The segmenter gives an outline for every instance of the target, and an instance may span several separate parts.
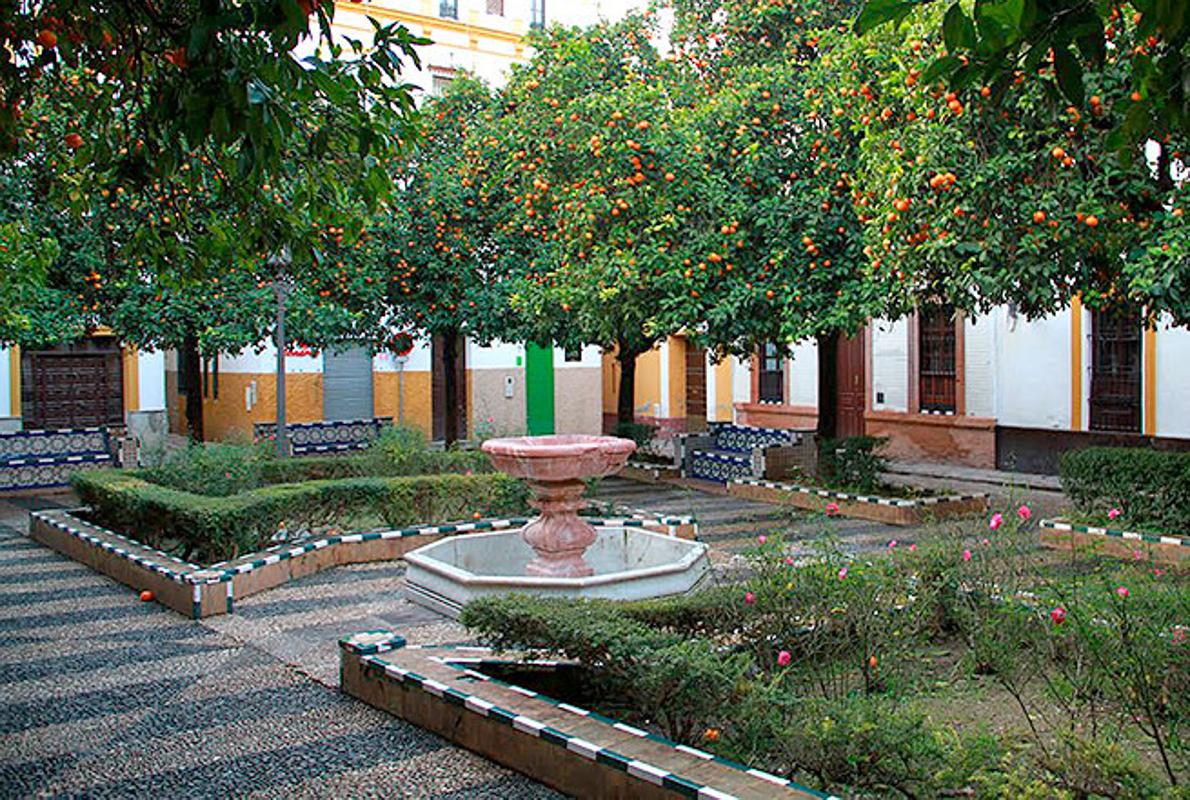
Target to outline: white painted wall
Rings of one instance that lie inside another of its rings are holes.
[[[743,361],[735,356],[731,356],[732,391],[731,393],[733,404],[751,402],[751,360]]]
[[[565,356],[565,350],[561,348],[554,348],[554,371],[561,369],[602,369],[602,357],[600,348],[596,346],[585,346],[580,350],[580,361],[566,361]],[[555,390],[562,391],[565,387],[558,385]]]
[[[261,342],[258,348],[246,349],[235,355],[223,355],[219,357],[219,371],[229,373],[273,374],[276,370],[276,349],[271,341]],[[290,345],[290,352],[302,353],[302,355],[286,355],[286,374],[322,372],[323,359],[321,351],[313,350],[301,345]]]
[[[11,363],[10,350],[6,348],[0,348],[0,418],[14,416],[11,406],[11,384],[10,367]]]
[[[165,355],[163,351],[137,351],[137,374],[139,411],[157,411],[166,409],[165,376]]]
[[[996,414],[996,371],[994,367],[997,341],[995,314],[982,317],[965,317],[964,322],[964,371],[966,416],[991,417]]]
[[[403,366],[406,371],[430,371],[432,363],[432,348],[429,339],[415,340],[414,347]],[[373,372],[398,372],[397,362],[394,355],[388,352],[380,352],[373,355]]]
[[[906,319],[892,320],[875,320],[871,326],[872,366],[872,409],[885,410],[904,412],[908,411],[908,384],[909,378],[908,347],[908,323]],[[877,402],[877,392],[882,394],[883,402]]]
[[[817,399],[818,381],[817,377],[818,365],[817,344],[812,339],[794,345],[790,359],[789,372],[789,384],[787,388],[787,405],[817,407]]]
[[[1156,334],[1156,436],[1190,437],[1190,331],[1184,328],[1167,327],[1168,319],[1162,319]]]
[[[998,329],[998,349],[995,367],[995,409],[999,424],[1009,426],[1068,429],[1071,423],[1070,406],[1070,311],[1066,310],[1051,317],[1029,321],[1022,316],[1011,318],[1006,307],[999,307],[991,315]]]
[[[466,366],[472,369],[506,369],[524,366],[525,348],[523,344],[496,342],[489,346],[482,346],[472,341],[468,341],[467,345]]]

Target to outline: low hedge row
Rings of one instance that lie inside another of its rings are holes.
[[[1143,448],[1092,447],[1065,453],[1060,460],[1060,473],[1063,490],[1082,512],[1104,517],[1111,508],[1120,508],[1128,525],[1172,532],[1186,530],[1190,506],[1190,453],[1161,451]]]
[[[527,490],[523,483],[499,473],[469,475],[451,474],[396,477],[352,477],[270,485],[223,497],[206,496],[148,482],[135,471],[106,470],[78,473],[73,480],[74,488],[97,522],[155,547],[176,546],[186,559],[210,564],[265,547],[278,528],[296,529],[324,525],[342,525],[359,518],[372,518],[394,527],[420,523],[441,523],[471,518],[476,512],[483,516],[521,514],[527,509]]]

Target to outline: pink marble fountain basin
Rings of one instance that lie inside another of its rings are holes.
[[[630,440],[606,436],[568,434],[560,435],[515,437],[489,440],[483,443],[482,450],[487,453],[496,469],[513,476],[536,482],[559,482],[611,475],[620,470],[637,446]]]

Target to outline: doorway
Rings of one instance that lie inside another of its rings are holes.
[[[329,349],[324,352],[323,377],[323,420],[350,420],[371,419],[374,415],[373,392],[372,355],[368,347],[357,346],[337,351]]]
[[[21,414],[25,429],[58,429],[124,424],[123,356],[121,347],[113,336],[96,336],[51,349],[21,352]]]
[[[467,422],[466,341],[462,335],[453,336],[449,342],[445,335],[435,335],[432,340],[432,356],[431,393],[432,439],[440,441],[447,439],[447,378],[448,362],[453,362],[453,383],[456,397],[455,410],[455,434],[452,439],[461,440],[466,438]]]
[[[1139,319],[1111,312],[1095,311],[1092,316],[1092,362],[1090,400],[1090,426],[1091,430],[1140,433],[1141,425],[1142,329]]]
[[[837,338],[836,361],[837,434],[840,438],[864,435],[864,420],[866,392],[864,334],[861,332],[851,337],[841,337]]]
[[[526,346],[526,404],[527,428],[529,435],[547,435],[555,432],[555,379],[553,362],[554,352],[552,347],[543,347],[529,342]]]

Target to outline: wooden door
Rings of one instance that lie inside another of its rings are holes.
[[[114,340],[92,339],[50,350],[26,351],[22,354],[22,385],[21,398],[23,425],[26,429],[50,429],[86,427],[124,423],[122,352]]]
[[[1092,430],[1140,433],[1141,428],[1141,386],[1142,364],[1141,347],[1142,329],[1138,319],[1106,312],[1097,311],[1092,314],[1092,369],[1090,399],[1090,426]]]
[[[866,390],[864,338],[861,332],[853,337],[844,338],[840,336],[837,341],[836,372],[837,418],[837,433],[838,437],[863,436],[864,430],[865,395]]]
[[[705,348],[694,346],[687,341],[685,355],[686,415],[686,431],[701,431],[707,428],[707,397],[706,352]]]

